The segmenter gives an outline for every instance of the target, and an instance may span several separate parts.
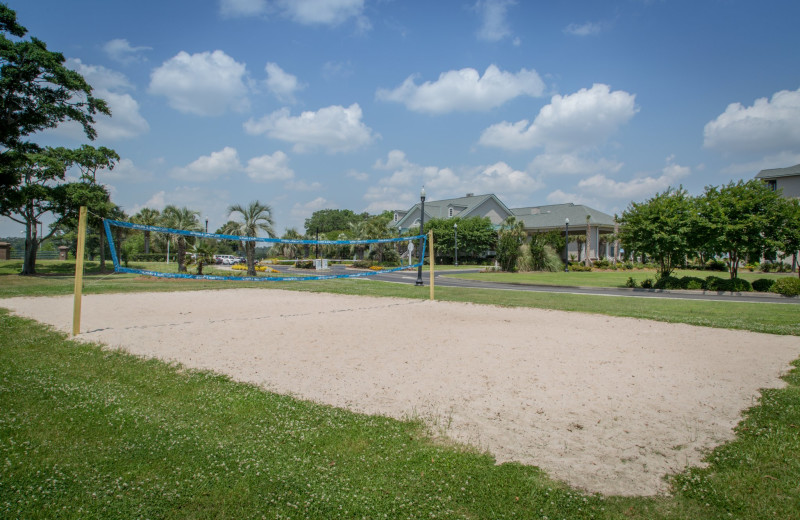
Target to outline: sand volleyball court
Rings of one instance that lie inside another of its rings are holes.
[[[779,378],[800,355],[800,338],[734,331],[587,314],[454,303],[305,293],[277,290],[237,289],[214,291],[95,295],[84,296],[81,337],[141,355],[179,362],[188,367],[214,370],[270,390],[370,414],[381,414],[397,418],[422,417],[434,432],[491,452],[499,462],[512,461],[539,466],[554,477],[591,492],[630,495],[649,495],[667,491],[663,476],[700,463],[707,451],[730,438],[743,410],[757,403],[760,388],[783,386]],[[0,305],[66,332],[72,329],[72,296],[66,297],[4,299]]]

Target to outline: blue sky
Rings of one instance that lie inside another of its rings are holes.
[[[228,205],[257,199],[272,206],[277,233],[302,224],[316,209],[335,208],[376,213],[386,209],[405,209],[417,201],[423,183],[430,200],[493,192],[511,207],[575,202],[612,214],[679,183],[696,195],[706,186],[754,176],[760,169],[800,164],[800,57],[796,31],[800,3],[795,0],[555,0],[551,1],[497,0],[211,0],[205,1],[9,0],[21,24],[53,50],[61,51],[110,105],[114,117],[98,120],[96,145],[112,146],[122,158],[115,171],[99,176],[128,215],[144,207],[186,206],[200,211],[212,230],[226,222]],[[75,126],[64,125],[36,137],[43,144],[77,147],[86,140]],[[18,235],[22,226],[1,218],[0,236]]]

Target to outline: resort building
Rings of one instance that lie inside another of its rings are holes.
[[[571,241],[569,245],[569,255],[577,259],[619,258],[618,245],[614,243],[615,224],[614,217],[584,205],[577,205],[573,203],[515,208],[509,208],[494,194],[475,195],[470,193],[463,197],[424,202],[425,220],[456,218],[487,217],[495,227],[499,228],[506,219],[512,216],[522,222],[527,235],[554,231],[565,234],[568,226],[570,236],[584,235],[589,237],[579,243]],[[395,210],[392,225],[402,233],[420,225],[421,213],[421,205],[418,203],[407,210]]]

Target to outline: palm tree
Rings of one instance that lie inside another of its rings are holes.
[[[284,242],[276,244],[278,255],[288,259],[291,258],[295,258],[298,256],[299,248],[298,244]],[[294,228],[288,228],[281,238],[287,240],[300,240],[304,237]]]
[[[349,224],[349,229],[352,240],[363,240],[368,238],[367,229],[367,225],[365,221],[361,221],[357,222],[353,222]],[[365,244],[354,244],[350,250],[358,254],[358,259],[363,260],[363,256],[365,247]]]
[[[235,213],[241,214],[243,222],[231,221],[227,231],[231,234],[241,236],[254,238],[258,236],[259,231],[263,231],[270,237],[275,237],[275,232],[273,227],[272,210],[270,206],[263,204],[256,200],[249,203],[246,208],[238,204],[228,207],[229,217]],[[256,276],[255,265],[255,241],[250,240],[245,243],[248,276]]]
[[[158,210],[149,208],[143,208],[131,218],[131,222],[142,225],[151,226],[156,226],[160,223],[161,215]],[[144,231],[144,252],[147,256],[150,252],[150,231]]]
[[[196,258],[197,268],[197,274],[202,276],[204,265],[210,264],[214,264],[214,253],[216,252],[216,248],[207,240],[198,240],[194,246],[192,251]]]
[[[192,231],[201,231],[200,223],[198,217],[200,212],[189,209],[185,207],[179,208],[173,205],[168,205],[163,211],[162,215],[163,223],[166,227],[174,229]],[[183,235],[177,235],[177,250],[178,272],[186,272],[185,260],[186,246],[186,237]]]

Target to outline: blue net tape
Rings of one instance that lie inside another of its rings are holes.
[[[420,235],[398,238],[336,241],[324,240],[310,240],[249,237],[191,231],[144,225],[108,219],[103,220],[107,240],[110,248],[115,272],[137,274],[156,277],[182,279],[194,279],[224,281],[257,281],[261,282],[294,281],[306,281],[351,278],[358,278],[417,268],[422,265],[422,261],[410,265],[375,271],[352,273],[340,275],[298,276],[267,276],[263,277],[202,275],[183,273],[167,273],[156,271],[123,267],[120,264],[110,226],[146,231],[175,234],[193,237],[271,243],[282,243],[316,245],[355,245],[400,242],[422,240],[422,252],[419,258],[424,259],[427,242],[427,235]]]

